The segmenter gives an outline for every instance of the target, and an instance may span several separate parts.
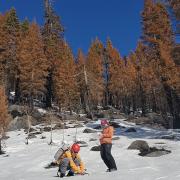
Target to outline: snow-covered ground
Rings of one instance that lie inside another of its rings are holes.
[[[99,144],[98,140],[96,141],[88,141],[92,138],[96,138],[98,137],[97,133],[87,134],[81,132],[87,127],[78,128],[78,139],[88,142],[88,147],[81,147],[81,156],[90,175],[69,177],[73,180],[79,180],[83,179],[90,180],[105,180],[109,179],[116,180],[180,180],[180,141],[173,141],[157,138],[163,135],[172,134],[180,138],[180,133],[177,131],[159,131],[133,125],[123,121],[124,120],[116,120],[122,125],[127,127],[131,126],[137,129],[137,133],[126,133],[122,129],[116,130],[115,136],[119,136],[121,139],[113,141],[112,153],[117,163],[118,171],[114,172],[105,172],[107,168],[106,167],[101,159],[99,152],[90,151],[91,147]],[[11,137],[6,140],[6,154],[0,156],[0,180],[46,180],[57,179],[56,174],[58,168],[46,169],[43,167],[53,160],[54,153],[58,150],[58,145],[63,141],[63,130],[53,130],[53,140],[56,145],[48,145],[50,136],[50,133],[42,133],[47,139],[41,139],[42,135],[37,135],[37,138],[29,140],[29,145],[25,145],[25,138],[26,136],[23,130],[19,131],[8,132],[7,135]],[[131,143],[137,139],[146,140],[150,146],[162,147],[173,152],[170,154],[158,157],[142,157],[138,155],[139,151],[135,150],[128,150],[127,148]],[[65,139],[68,143],[72,143],[75,137],[76,128],[64,129],[65,135]]]

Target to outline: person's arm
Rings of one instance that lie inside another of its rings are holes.
[[[81,167],[76,166],[76,165],[73,160],[70,152],[67,152],[66,155],[67,157],[70,161],[70,166],[74,173],[81,173],[80,168]]]
[[[79,154],[78,153],[77,157],[80,162],[80,169],[81,173],[84,173],[85,169],[85,167],[83,161],[81,159]]]

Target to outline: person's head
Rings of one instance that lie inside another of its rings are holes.
[[[109,125],[109,124],[108,120],[104,119],[102,120],[101,121],[101,126],[104,127]]]
[[[80,150],[80,146],[78,145],[80,144],[74,143],[71,148],[71,151],[74,153],[78,153]]]

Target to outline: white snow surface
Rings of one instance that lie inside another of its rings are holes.
[[[122,120],[116,120],[122,125],[128,127],[135,127],[138,131],[135,133],[125,133],[124,130],[117,129],[115,136],[119,136],[121,139],[113,141],[112,153],[117,164],[118,170],[114,172],[106,172],[107,167],[104,165],[99,152],[90,151],[91,147],[94,146],[99,145],[99,141],[88,141],[92,138],[98,138],[97,133],[87,134],[81,132],[87,127],[79,128],[77,130],[77,135],[79,140],[87,141],[89,147],[82,147],[80,152],[82,160],[84,161],[87,171],[89,175],[82,176],[66,177],[65,178],[69,178],[73,180],[79,180],[83,179],[90,180],[110,180],[108,179],[117,180],[180,180],[180,140],[175,141],[162,139],[157,139],[163,135],[167,135],[172,134],[180,138],[180,131],[175,131],[171,130],[167,131],[161,131],[133,125]],[[6,140],[6,149],[5,147],[6,154],[0,156],[0,180],[52,180],[60,177],[56,177],[57,168],[47,169],[43,167],[53,160],[54,155],[63,139],[63,130],[53,130],[53,137],[54,145],[48,145],[50,137],[50,133],[43,133],[43,136],[46,136],[46,139],[41,139],[42,135],[37,135],[37,138],[29,140],[29,145],[24,144],[26,135],[23,130],[17,131],[8,132],[7,135],[11,137]],[[158,157],[142,157],[138,155],[139,151],[135,150],[128,150],[127,148],[131,143],[138,139],[147,141],[150,146],[155,146],[158,148],[164,148],[172,151],[172,153]],[[75,137],[76,129],[74,128],[64,129],[65,139],[68,143],[72,143]]]

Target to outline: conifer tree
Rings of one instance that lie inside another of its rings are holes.
[[[20,28],[19,20],[17,16],[16,11],[13,7],[11,10],[6,13],[5,18],[5,23],[3,29],[4,27],[5,35],[5,41],[4,45],[6,50],[6,53],[4,53],[4,58],[3,56],[5,63],[5,69],[4,67],[5,72],[4,75],[5,75],[4,79],[5,85],[6,95],[9,95],[10,90],[11,91],[15,91],[16,82],[17,72],[17,51],[19,38]]]
[[[72,113],[72,110],[76,107],[79,102],[79,96],[77,84],[76,79],[75,63],[73,55],[71,50],[67,43],[66,42],[63,44],[63,48],[61,50],[61,55],[59,61],[56,62],[56,64],[53,77],[55,93],[55,97],[57,100],[60,107],[61,108],[66,108],[70,110]]]
[[[47,64],[47,60],[44,54],[43,47],[43,42],[42,37],[40,33],[40,30],[37,24],[33,23],[32,23],[25,38],[21,41],[19,55],[19,63],[20,77],[19,75],[20,81],[20,87],[21,95],[23,98],[27,98],[28,102],[29,102],[31,107],[33,107],[33,98],[40,96],[43,96],[45,92],[45,85],[47,74],[47,68],[48,68]]]
[[[166,95],[166,99],[171,113],[174,119],[173,126],[177,128],[180,127],[180,112],[179,108],[180,104],[178,95],[177,90],[177,86],[180,82],[179,81],[179,74],[176,66],[173,60],[171,55],[172,49],[174,42],[174,38],[172,32],[169,15],[165,7],[160,3],[155,3],[151,0],[146,0],[144,10],[142,14],[143,22],[143,39],[149,48],[149,63],[153,66],[154,72],[161,83],[164,91]]]
[[[107,42],[106,48],[109,64],[109,89],[111,96],[112,105],[117,106],[119,106],[121,100],[120,100],[123,95],[122,91],[123,91],[124,86],[123,79],[123,71],[124,65],[121,57],[117,49],[114,48],[111,41],[110,42],[110,38]]]
[[[44,50],[46,57],[48,61],[48,75],[46,85],[47,92],[46,95],[46,107],[51,107],[52,103],[53,95],[54,88],[53,90],[53,75],[56,62],[56,61],[60,60],[58,59],[60,48],[62,45],[63,41],[64,29],[62,25],[61,24],[60,17],[56,15],[56,14],[53,9],[51,4],[50,4],[49,0],[44,0],[45,8],[45,23],[42,31],[44,42]]]
[[[2,154],[3,153],[2,148],[2,143],[1,145],[2,139],[4,136],[8,126],[9,117],[8,114],[8,110],[7,101],[4,88],[1,84],[0,86],[0,100],[1,104],[0,109],[0,154]]]
[[[3,50],[0,52],[0,83],[2,84],[6,83],[4,81],[4,79],[5,75],[4,77],[5,70],[5,60],[4,55],[5,51],[2,51],[5,50],[5,36],[6,38],[4,28],[5,20],[5,16],[0,14],[0,48]]]
[[[88,107],[87,107],[89,102],[88,101],[87,92],[88,94],[87,89],[87,83],[85,79],[86,74],[85,70],[86,71],[85,63],[86,58],[81,49],[78,49],[78,53],[76,61],[76,72],[77,76],[76,77],[78,86],[78,90],[80,94],[80,98],[81,106],[85,109],[83,110],[88,111]]]
[[[29,29],[30,25],[29,21],[27,20],[29,19],[25,19],[20,25],[20,36],[18,44],[18,48],[17,55],[18,53],[20,50],[19,44],[20,45],[22,40],[24,40],[24,39],[28,34]],[[15,94],[14,103],[20,102],[20,95],[21,97],[20,86],[19,88],[20,84],[20,74],[19,63],[18,65],[19,61],[17,61],[17,70],[16,81],[15,90]]]
[[[92,104],[93,101],[93,105],[96,106],[100,104],[101,105],[102,103],[104,91],[104,87],[103,70],[103,54],[104,48],[102,43],[97,39],[96,40],[92,42],[91,47],[90,47],[88,52],[86,65],[87,69],[88,84],[89,88],[90,100]]]

